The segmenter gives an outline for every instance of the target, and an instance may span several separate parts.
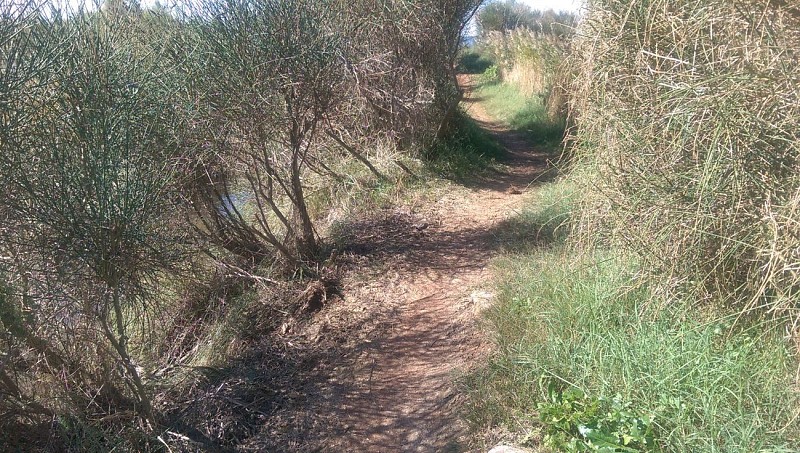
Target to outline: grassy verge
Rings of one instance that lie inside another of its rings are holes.
[[[504,122],[514,130],[525,132],[536,144],[557,145],[563,137],[566,123],[561,120],[554,121],[548,115],[544,96],[539,95],[531,97],[527,97],[521,94],[519,90],[512,85],[505,83],[495,83],[493,84],[483,84],[478,90],[477,96],[482,99],[488,113],[492,116]]]
[[[523,257],[526,253],[534,253],[545,247],[549,248],[563,244],[569,232],[569,224],[572,214],[573,203],[576,196],[575,188],[570,184],[550,184],[541,187],[537,192],[535,198],[531,201],[535,208],[524,209],[498,226],[499,236],[505,252],[518,254]]]
[[[796,420],[798,405],[795,377],[797,366],[794,347],[784,339],[780,322],[736,321],[735,315],[699,309],[686,303],[663,304],[645,289],[631,289],[638,268],[634,262],[607,252],[579,256],[563,245],[564,235],[550,235],[549,246],[512,253],[495,264],[501,277],[496,305],[487,316],[497,345],[497,353],[484,368],[464,381],[471,398],[468,418],[475,428],[503,426],[515,432],[519,426],[535,426],[526,433],[528,443],[547,445],[555,451],[706,451],[715,452],[796,451],[800,445]],[[541,225],[542,231],[553,231],[569,214],[569,183],[561,182],[541,193],[532,210],[522,215],[519,221]]]
[[[426,162],[429,169],[438,176],[450,179],[461,180],[471,177],[493,167],[504,154],[503,148],[497,143],[470,118],[461,111],[457,117],[453,133],[448,137],[438,142],[425,152]]]

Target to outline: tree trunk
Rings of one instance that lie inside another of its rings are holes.
[[[139,373],[128,351],[126,330],[123,317],[123,313],[120,299],[119,288],[113,287],[112,302],[116,324],[116,335],[111,329],[108,324],[105,313],[99,315],[104,334],[117,352],[124,368],[132,382],[134,391],[139,405],[136,409],[138,413],[150,423],[157,424],[153,414],[151,399],[146,389]]]
[[[292,176],[291,181],[294,200],[294,204],[295,216],[299,225],[300,235],[296,238],[298,253],[302,258],[315,256],[318,253],[319,249],[313,224],[305,201],[304,192],[300,175],[299,161],[295,158],[293,161]]]

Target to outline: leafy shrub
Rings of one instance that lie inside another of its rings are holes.
[[[473,51],[468,51],[463,53],[459,60],[459,71],[469,74],[482,74],[494,64],[492,60],[481,52]]]
[[[478,82],[483,85],[488,85],[495,84],[500,82],[499,68],[495,65],[491,65],[482,72],[478,78]]]

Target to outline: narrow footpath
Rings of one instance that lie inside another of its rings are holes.
[[[435,452],[460,451],[465,429],[456,412],[462,401],[454,389],[453,379],[487,354],[490,346],[477,325],[480,313],[492,301],[490,264],[502,247],[499,229],[519,208],[536,181],[547,171],[548,154],[536,151],[523,134],[516,133],[490,118],[475,95],[472,79],[464,75],[460,80],[465,89],[464,108],[476,121],[507,149],[506,169],[474,181],[466,187],[454,185],[437,202],[395,214],[380,222],[365,222],[360,228],[363,244],[354,244],[349,252],[363,254],[371,260],[382,262],[384,270],[371,285],[397,306],[396,314],[383,335],[359,349],[352,362],[359,364],[340,379],[349,381],[345,391],[336,398],[345,432],[330,447],[331,451],[383,452]]]

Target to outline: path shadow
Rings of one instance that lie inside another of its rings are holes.
[[[336,369],[369,342],[364,339],[380,336],[386,329],[387,310],[358,310],[357,316],[351,313],[354,309],[341,300],[332,301],[315,314],[299,314],[292,302],[276,300],[255,302],[250,311],[241,315],[249,317],[266,316],[278,319],[263,329],[257,321],[238,339],[245,344],[233,346],[243,350],[235,359],[221,366],[195,367],[185,379],[191,386],[176,386],[164,400],[174,402],[163,412],[170,431],[177,434],[171,437],[167,434],[171,446],[180,448],[181,452],[229,452],[252,451],[297,453],[329,450],[330,441],[346,434],[344,423],[338,416],[339,396],[352,391],[352,384],[335,382]],[[280,294],[290,298],[291,293],[287,291]],[[365,306],[371,306],[370,301],[363,301]],[[292,326],[288,331],[279,326]]]
[[[448,384],[453,371],[449,362],[442,359],[453,353],[453,345],[451,339],[454,335],[451,313],[441,304],[435,303],[437,298],[446,299],[441,293],[415,301],[426,304],[426,309],[417,310],[410,320],[417,328],[407,331],[397,332],[388,340],[367,344],[358,353],[356,360],[368,368],[360,370],[371,377],[365,381],[353,379],[358,385],[349,389],[341,388],[339,411],[352,420],[382,420],[377,424],[348,426],[346,437],[357,443],[361,451],[375,451],[436,452],[459,451],[457,444],[448,436],[453,432],[452,420],[440,415],[451,412],[460,399]],[[378,367],[389,369],[407,369],[415,367],[425,367],[427,379],[425,385],[417,381],[418,375],[395,373],[388,376],[384,374],[380,379],[372,379],[372,371]],[[430,363],[439,363],[437,367],[431,369]],[[402,406],[398,406],[397,401],[407,402]],[[375,362],[374,357],[380,358],[380,363]]]
[[[559,154],[553,153],[523,153],[507,151],[498,162],[506,168],[491,169],[485,174],[466,181],[459,181],[463,186],[475,190],[487,190],[505,193],[514,193],[528,189],[536,185],[554,181],[559,175],[559,169],[553,164],[559,159]]]
[[[474,103],[478,103],[485,100],[486,98],[487,97],[471,96],[469,97],[465,97],[462,101],[462,102],[470,104]]]
[[[341,448],[357,445],[363,451],[397,451],[420,452],[463,451],[454,440],[453,419],[441,415],[455,412],[464,400],[450,384],[453,376],[452,356],[464,353],[458,349],[470,346],[457,343],[464,325],[454,321],[454,304],[458,304],[451,293],[434,285],[433,293],[416,300],[403,300],[399,308],[408,307],[403,324],[414,328],[393,330],[391,334],[377,341],[363,344],[349,358],[354,368],[353,377],[337,388],[338,400],[337,413],[350,420],[377,420],[381,423],[353,423],[345,427]],[[376,273],[371,279],[395,272],[402,275],[428,277],[433,281],[450,282],[448,278],[481,271],[500,252],[517,252],[551,245],[559,240],[554,225],[538,223],[534,217],[521,216],[498,222],[489,228],[478,226],[451,231],[437,225],[427,225],[420,215],[387,211],[342,226],[351,233],[340,238],[343,253],[352,257],[366,259],[369,264],[363,267]],[[424,369],[426,374],[425,382],[420,382],[418,373],[380,373],[380,379],[372,379],[373,371]],[[365,380],[356,378],[356,374],[370,377]]]
[[[349,377],[338,381],[336,414],[348,421],[343,435],[327,446],[328,451],[400,451],[417,452],[460,451],[456,442],[459,432],[454,414],[461,398],[451,385],[454,370],[479,356],[483,344],[472,328],[476,311],[461,303],[467,289],[461,285],[482,285],[488,263],[500,253],[547,246],[558,240],[557,229],[534,216],[492,221],[506,215],[506,208],[514,204],[509,197],[521,195],[529,186],[553,179],[557,174],[550,163],[556,156],[532,145],[526,134],[507,130],[495,123],[478,119],[477,124],[494,138],[506,151],[503,168],[459,183],[477,193],[465,197],[461,205],[479,217],[472,221],[461,213],[453,213],[454,219],[446,218],[450,214],[441,208],[434,219],[399,209],[389,208],[336,225],[335,245],[343,258],[360,264],[363,280],[382,282],[397,279],[404,285],[396,295],[391,293],[393,286],[382,283],[384,303],[397,303],[396,325],[382,337],[358,346],[347,359]],[[492,206],[495,198],[501,206]]]
[[[551,245],[560,241],[563,236],[560,228],[566,219],[538,219],[534,217],[521,215],[497,222],[491,227],[480,226],[463,228],[453,231],[446,230],[419,215],[387,210],[371,217],[340,225],[339,247],[343,253],[368,259],[377,272],[384,272],[388,268],[401,274],[430,274],[445,275],[468,270],[479,270],[485,267],[492,258],[501,252],[522,252]]]

